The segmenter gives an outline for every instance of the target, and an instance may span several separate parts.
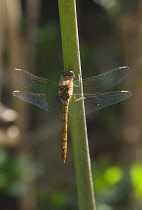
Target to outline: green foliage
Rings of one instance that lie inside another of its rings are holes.
[[[21,175],[20,164],[21,166],[18,155],[16,156],[14,156],[10,155],[9,151],[5,149],[0,149],[0,192],[5,193],[3,194],[11,195],[17,197],[21,196],[21,195],[23,192],[23,188],[22,184],[20,180]]]
[[[92,168],[94,187],[95,194],[96,196],[97,210],[135,210],[135,209],[139,210],[142,208],[141,203],[141,196],[142,198],[141,189],[142,165],[142,164],[138,163],[134,163],[127,169],[121,166],[112,164],[110,160],[106,156],[92,164]],[[77,205],[77,201],[75,197],[74,193],[70,193],[66,190],[63,190],[63,186],[57,187],[50,187],[52,189],[44,191],[43,188],[38,189],[37,193],[38,199],[38,209],[61,210],[70,210],[74,209],[74,210],[78,209]]]
[[[130,169],[132,184],[132,185],[134,189],[134,195],[137,199],[141,199],[142,197],[142,164],[140,163],[136,163],[132,164],[132,165]]]
[[[128,210],[141,209],[142,185],[141,181],[142,173],[142,164],[138,162],[132,164],[128,169],[121,167],[118,165],[113,165],[107,157],[104,157],[92,165],[93,180],[94,184],[94,189],[96,196],[97,206],[97,210],[117,210],[121,209]],[[0,149],[0,192],[4,194],[9,195],[16,197],[20,197],[23,193],[25,189],[21,181],[21,175],[23,175],[27,181],[33,179],[31,168],[25,171],[25,172],[21,174],[21,158],[17,155],[13,155],[11,151],[4,149]],[[76,197],[74,193],[68,192],[61,187],[57,187],[49,189],[47,193],[47,189],[42,188],[38,188],[35,192],[36,195],[37,209],[42,210],[46,209],[53,210],[78,210]],[[118,207],[113,208],[114,205]]]
[[[123,175],[122,173],[122,169],[116,166],[110,166],[110,164],[108,160],[107,159],[103,159],[96,163],[94,164],[92,169],[93,173],[93,177],[94,189],[97,194],[99,194],[106,191],[106,192],[117,183],[121,180]]]
[[[45,25],[39,28],[36,28],[34,32],[33,30],[32,36],[31,38],[34,43],[39,45],[41,47],[46,50],[50,49],[49,48],[54,49],[54,46],[57,46],[57,42],[59,38],[59,30],[56,24],[52,22],[50,23],[47,24],[49,25]],[[48,49],[47,47],[48,46]]]
[[[66,190],[65,192],[62,188],[56,187],[58,188],[54,188],[48,193],[47,194],[47,190],[43,190],[43,188],[38,189],[38,191],[36,193],[38,203],[37,205],[39,210],[45,210],[43,209],[54,210],[73,210],[71,209],[77,210],[77,201],[74,195],[73,194],[69,194]]]
[[[121,209],[128,209],[141,208],[142,186],[141,182],[142,172],[142,164],[138,163],[134,163],[127,169],[119,166],[113,165],[112,165],[110,161],[105,157],[100,160],[94,164],[93,163],[92,169],[93,175],[94,189],[96,196],[97,204],[99,208],[97,209],[101,209],[99,206],[105,205],[101,208],[103,209],[114,209],[112,208],[114,204],[118,206],[119,207],[114,210]]]

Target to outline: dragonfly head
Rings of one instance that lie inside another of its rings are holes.
[[[74,72],[70,70],[65,70],[61,73],[61,77],[64,78],[74,78],[75,76]]]

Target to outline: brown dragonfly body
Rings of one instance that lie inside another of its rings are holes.
[[[62,72],[61,76],[61,80],[59,86],[59,96],[61,100],[62,104],[62,159],[63,163],[65,163],[67,151],[67,142],[68,124],[68,111],[69,101],[71,100],[73,92],[73,82],[74,72],[69,70],[66,70]]]

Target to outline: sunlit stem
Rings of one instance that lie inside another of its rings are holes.
[[[84,103],[82,99],[78,101],[78,107],[73,111],[77,113],[80,109],[83,114],[82,116],[76,117],[70,117],[70,124],[72,140],[74,161],[76,176],[77,188],[79,204],[79,210],[95,210],[95,202],[93,188],[91,170],[90,157],[89,153],[88,140],[87,134],[86,121],[84,107]],[[78,75],[82,75],[81,72],[80,53],[79,48],[78,29],[77,25],[76,4],[76,0],[58,0],[59,9],[60,25],[61,31],[62,45],[64,65],[64,69],[69,69],[75,72],[76,78],[78,80]],[[83,95],[82,81],[80,76],[80,85],[78,95],[79,93],[81,98]]]

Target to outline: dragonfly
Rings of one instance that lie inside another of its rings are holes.
[[[74,72],[70,70],[64,70],[61,74],[61,78],[59,84],[44,78],[39,77],[32,74],[26,71],[21,69],[17,69],[17,68],[13,70],[13,74],[17,81],[24,87],[29,91],[21,91],[17,90],[13,91],[13,95],[24,101],[37,106],[47,111],[52,111],[56,113],[62,113],[62,162],[65,163],[67,154],[67,144],[68,122],[68,114],[75,116],[83,114],[81,110],[78,105],[80,99],[84,99],[85,109],[85,113],[87,114],[101,109],[107,106],[112,105],[124,100],[132,95],[131,92],[122,90],[118,91],[105,92],[113,87],[119,83],[127,77],[131,70],[126,66],[122,66],[124,67],[119,67],[102,74],[84,79],[82,79],[83,89],[83,96],[77,93],[80,87],[80,76],[78,80],[73,80],[75,76]],[[73,111],[76,110],[76,112]]]

